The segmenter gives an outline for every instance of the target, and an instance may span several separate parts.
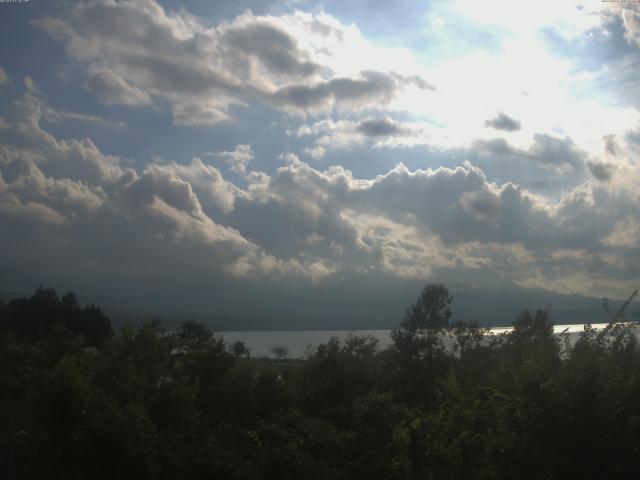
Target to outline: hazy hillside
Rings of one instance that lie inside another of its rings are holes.
[[[362,284],[356,294],[347,298],[340,288],[296,291],[289,299],[283,299],[278,308],[264,308],[261,314],[249,306],[245,311],[236,313],[199,306],[190,307],[186,303],[182,308],[155,306],[119,298],[81,293],[79,296],[83,304],[97,304],[110,317],[115,327],[126,325],[138,325],[145,321],[153,319],[160,320],[166,327],[172,327],[187,319],[197,320],[216,330],[262,330],[385,329],[394,328],[402,318],[406,307],[412,303],[421,288],[416,282],[398,282],[385,285]],[[512,284],[505,287],[504,291],[453,288],[453,319],[477,320],[480,324],[490,326],[510,325],[520,312],[526,309],[548,308],[553,321],[558,324],[593,323],[605,322],[607,318],[600,298],[578,295],[566,295],[539,289],[526,289]],[[4,300],[30,294],[2,291],[0,295]],[[636,301],[628,310],[629,317],[640,310],[640,304]],[[614,311],[622,304],[623,300],[610,300],[610,311]],[[262,305],[257,298],[254,305]]]

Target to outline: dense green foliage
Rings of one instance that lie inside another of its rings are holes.
[[[0,478],[128,479],[423,479],[458,478],[499,479],[636,478],[640,471],[640,347],[631,327],[614,323],[602,333],[587,329],[572,347],[554,334],[546,313],[522,314],[509,335],[488,337],[475,325],[450,322],[450,297],[445,287],[429,284],[394,335],[394,346],[380,352],[373,338],[355,336],[343,342],[334,339],[314,350],[305,361],[252,359],[242,344],[227,345],[204,326],[188,321],[176,332],[164,332],[158,324],[150,323],[112,335],[96,307],[81,310],[74,297],[40,289],[31,299],[15,300],[0,308]]]
[[[14,299],[0,309],[0,331],[9,331],[37,342],[57,336],[72,336],[81,335],[88,346],[99,346],[113,335],[110,322],[98,307],[92,305],[81,309],[75,295],[70,292],[59,298],[56,292],[51,289],[38,288],[30,298]]]

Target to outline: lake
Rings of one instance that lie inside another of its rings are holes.
[[[350,335],[366,336],[370,335],[377,339],[379,348],[384,349],[393,343],[390,336],[391,330],[328,330],[326,331],[224,331],[216,332],[229,343],[237,341],[241,341],[245,343],[253,357],[274,357],[271,349],[275,347],[283,347],[287,350],[289,358],[301,358],[305,356],[305,352],[329,341],[332,336],[344,340]],[[584,328],[584,324],[574,324],[570,325],[554,325],[554,333],[558,334],[565,333],[569,334],[571,342],[575,340]],[[498,335],[512,330],[512,327],[494,327],[490,329],[490,334]],[[592,324],[593,328],[597,330],[602,329],[608,324]]]

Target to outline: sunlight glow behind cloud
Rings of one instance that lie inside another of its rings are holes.
[[[34,42],[54,41],[58,52],[49,59],[48,71],[23,72],[18,56],[0,67],[0,199],[0,222],[17,237],[30,239],[25,244],[0,244],[11,256],[5,263],[11,273],[48,244],[67,265],[63,278],[84,278],[96,283],[120,271],[158,277],[175,271],[208,283],[267,281],[286,291],[293,285],[328,285],[344,278],[426,278],[436,274],[451,278],[477,278],[477,271],[489,271],[495,285],[504,281],[571,292],[620,296],[640,279],[639,250],[640,113],[633,99],[618,101],[612,83],[633,92],[639,81],[629,73],[640,60],[634,10],[565,1],[522,2],[462,0],[446,4],[437,2],[416,14],[419,25],[393,35],[373,34],[374,28],[320,3],[273,4],[257,13],[245,8],[216,22],[193,14],[176,2],[96,0],[53,9],[38,7],[26,23]]]

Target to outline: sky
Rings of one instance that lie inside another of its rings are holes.
[[[499,292],[516,287],[625,299],[640,283],[640,12],[640,3],[551,1],[517,2],[503,0],[399,1],[223,0],[35,1],[0,4],[0,62],[0,289],[24,291],[41,284],[172,308],[190,308],[238,317],[303,318],[311,312],[320,317],[387,315],[390,295],[434,281],[460,288]]]

